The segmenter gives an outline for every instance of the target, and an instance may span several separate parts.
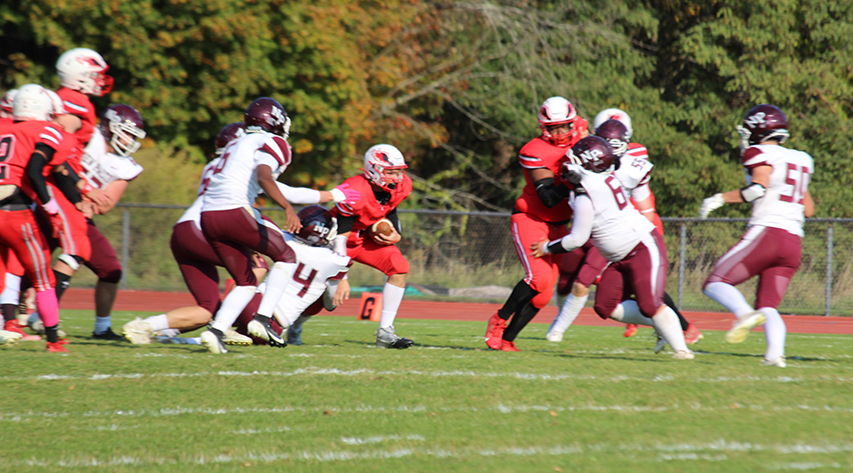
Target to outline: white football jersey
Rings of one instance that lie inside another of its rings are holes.
[[[581,185],[592,203],[594,212],[591,234],[591,239],[602,255],[611,262],[619,261],[629,254],[656,227],[634,208],[619,179],[612,173],[595,173],[583,170],[582,174]],[[570,197],[570,204],[574,208],[576,200],[583,197],[577,195],[577,191],[573,191]]]
[[[264,132],[251,133],[229,143],[223,152],[217,165],[213,167],[207,189],[204,193],[203,211],[228,210],[252,205],[262,190],[257,180],[256,168],[261,165],[270,166],[274,180],[287,168],[291,161],[290,146],[284,138]]]
[[[208,163],[203,169],[198,190],[197,197],[193,203],[184,213],[175,224],[190,220],[195,222],[196,226],[200,228],[200,216],[203,203],[203,197],[215,167],[218,166],[221,158],[217,157]]]
[[[799,236],[803,237],[804,211],[803,198],[807,191],[811,176],[814,172],[813,158],[807,153],[782,147],[777,145],[755,145],[748,148],[743,155],[743,165],[748,170],[764,165],[772,166],[770,181],[764,196],[754,201],[749,225],[756,225],[779,228]]]
[[[638,157],[629,153],[625,153],[620,159],[620,167],[612,173],[619,179],[622,184],[624,190],[629,194],[636,188],[649,182],[650,178],[650,174],[654,166],[647,158],[647,154],[642,155],[645,157]]]
[[[116,180],[124,180],[129,181],[135,179],[144,169],[130,157],[123,157],[107,151],[106,141],[98,128],[96,127],[90,140],[84,150],[81,160],[81,165],[83,169],[81,176],[94,188],[103,189]]]
[[[284,233],[285,239],[296,254],[296,265],[285,291],[276,308],[276,316],[282,324],[290,325],[312,304],[326,292],[326,281],[330,279],[341,279],[347,270],[350,263],[350,257],[336,254],[328,247],[315,247],[304,244],[293,238],[292,234]]]

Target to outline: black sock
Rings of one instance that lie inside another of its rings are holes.
[[[71,276],[65,274],[54,270],[54,274],[56,281],[56,287],[55,289],[57,301],[58,303],[62,296],[65,291],[70,285]]]
[[[514,288],[511,294],[501,309],[498,310],[498,314],[501,319],[507,320],[533,298],[538,294],[523,280],[520,280]]]
[[[504,332],[503,339],[509,341],[514,341],[517,336],[538,313],[539,309],[535,308],[529,301],[525,305],[512,320],[507,328]]]
[[[16,320],[17,314],[18,306],[13,304],[2,304],[2,311],[4,319],[7,322],[12,320]]]
[[[45,326],[45,332],[47,339],[48,343],[54,343],[58,342],[59,338],[58,333],[58,324],[50,327]]]
[[[681,314],[672,298],[669,294],[665,292],[664,295],[664,300],[665,304],[673,310],[679,319],[682,329],[682,331],[686,331],[689,325],[689,323]]]

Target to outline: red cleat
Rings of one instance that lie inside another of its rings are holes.
[[[16,333],[22,336],[21,340],[26,341],[37,341],[41,340],[41,337],[37,335],[30,335],[24,332],[23,331],[18,320],[16,319],[5,321],[4,330]]]
[[[500,318],[497,311],[489,320],[485,337],[485,342],[490,349],[496,350],[500,350],[502,345],[502,337],[507,325],[507,321]]]
[[[634,324],[627,324],[626,327],[625,331],[623,335],[627,338],[631,337],[636,334],[637,330],[638,330],[638,326]]]
[[[519,352],[522,351],[518,349],[513,342],[505,340],[501,340],[501,342],[500,351],[513,352]]]
[[[701,339],[704,338],[702,334],[698,328],[694,324],[690,323],[688,326],[687,330],[684,331],[685,342],[688,344],[694,344]]]
[[[61,339],[56,342],[47,342],[46,349],[48,352],[57,353],[69,353],[69,350],[63,345],[67,344],[67,339]]]

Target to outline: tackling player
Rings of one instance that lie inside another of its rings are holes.
[[[785,350],[786,327],[777,309],[792,278],[800,265],[804,219],[815,214],[815,205],[808,188],[814,169],[813,158],[806,153],[780,146],[789,136],[787,115],[775,105],[761,104],[749,110],[738,130],[741,136],[742,163],[748,173],[745,187],[718,194],[703,200],[699,217],[706,218],[710,212],[727,203],[752,203],[752,210],[746,233],[717,263],[704,285],[704,293],[734,314],[738,320],[724,338],[730,344],[744,341],[753,327],[764,324],[767,347],[763,362],[766,366],[786,367]],[[736,286],[756,276],[759,277],[754,308],[747,302]]]

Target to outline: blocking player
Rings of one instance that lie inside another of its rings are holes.
[[[580,140],[572,149],[565,167],[564,179],[575,187],[570,200],[574,212],[571,234],[551,242],[545,239],[531,245],[533,256],[539,258],[549,254],[569,252],[579,248],[591,238],[596,248],[610,263],[603,273],[596,292],[595,311],[601,318],[610,318],[622,322],[653,326],[675,350],[674,359],[691,359],[695,356],[687,347],[677,317],[671,309],[663,303],[667,266],[666,251],[662,236],[652,223],[631,206],[618,178],[610,171],[615,162],[613,150],[608,142],[595,135]],[[633,294],[637,300],[627,300]]]
[[[521,195],[516,201],[511,219],[511,231],[518,257],[525,271],[525,278],[518,282],[505,304],[489,319],[485,339],[487,346],[493,350],[519,351],[514,343],[516,336],[538,312],[550,302],[563,255],[548,255],[542,258],[530,259],[527,247],[543,238],[557,239],[568,233],[566,225],[571,220],[572,210],[566,205],[569,189],[562,181],[559,175],[560,165],[564,160],[567,149],[587,134],[586,121],[577,114],[573,105],[563,97],[556,96],[547,99],[539,109],[538,120],[542,134],[528,143],[519,151],[519,162],[522,166],[526,183]],[[512,316],[512,320],[507,327],[507,322]]]
[[[12,121],[13,113],[12,109],[14,98],[18,91],[17,89],[9,89],[4,95],[2,99],[0,99],[0,120],[7,120]],[[0,124],[7,124],[4,122],[0,122]]]
[[[352,260],[373,267],[388,276],[383,289],[383,306],[380,322],[376,334],[376,346],[382,348],[406,349],[414,344],[412,340],[397,336],[393,324],[404,295],[409,264],[395,244],[402,239],[400,223],[395,209],[412,192],[412,180],[404,173],[407,167],[403,154],[395,147],[388,144],[378,144],[368,149],[364,156],[364,173],[347,179],[344,183],[361,194],[361,198],[356,204],[338,203],[332,211],[338,222],[338,235],[334,241],[334,250],[337,254],[350,256]],[[389,235],[377,235],[375,240],[365,233],[368,228],[383,218],[389,219],[393,224],[393,232]],[[349,281],[342,280],[335,295],[336,305],[349,296]]]
[[[806,153],[781,146],[788,137],[788,119],[784,112],[774,105],[762,104],[751,108],[737,129],[741,136],[742,163],[748,173],[745,187],[714,195],[704,200],[700,210],[700,217],[705,218],[714,210],[728,203],[752,203],[752,212],[746,233],[717,263],[713,271],[704,284],[704,293],[734,314],[738,320],[724,338],[729,343],[739,343],[744,341],[753,327],[763,324],[767,346],[763,362],[765,366],[786,367],[785,350],[786,327],[777,309],[792,278],[800,264],[804,219],[815,214],[815,205],[808,188],[814,169],[813,158]],[[736,286],[755,276],[759,276],[754,307],[748,303]]]
[[[47,338],[47,350],[53,352],[67,352],[66,341],[58,336],[59,315],[53,273],[47,268],[50,257],[47,241],[39,229],[30,206],[35,200],[50,216],[55,216],[59,211],[58,203],[48,194],[45,173],[55,174],[59,186],[71,201],[80,201],[73,182],[63,177],[63,163],[70,151],[68,147],[62,145],[64,137],[58,126],[50,121],[54,106],[51,95],[39,85],[29,84],[20,88],[13,102],[13,124],[0,125],[0,153],[6,154],[0,160],[0,215],[4,224],[0,226],[0,254],[5,263],[7,251],[12,251],[25,269],[36,290],[36,305],[44,325]]]
[[[221,164],[220,160],[227,144],[243,136],[246,128],[242,122],[235,122],[227,125],[221,129],[215,140],[217,157],[210,161],[202,171],[197,199],[180,218],[173,228],[171,239],[171,249],[190,292],[196,300],[196,305],[177,309],[142,320],[138,318],[123,326],[123,334],[133,344],[150,344],[152,333],[172,329],[182,332],[192,331],[208,323],[220,305],[219,279],[217,268],[223,264],[203,235],[199,224],[204,195],[214,168]],[[320,191],[304,188],[294,188],[275,182],[288,202],[303,204],[333,201],[358,201],[358,193],[345,188]],[[246,327],[260,304],[261,294],[257,294],[241,313],[236,325],[240,327],[240,320],[248,316],[242,325]],[[257,279],[261,280],[268,270],[264,261],[262,268],[258,264],[253,270]],[[244,343],[233,341],[237,338],[228,329],[223,335],[223,343],[228,344]],[[238,330],[242,335],[246,330]]]

